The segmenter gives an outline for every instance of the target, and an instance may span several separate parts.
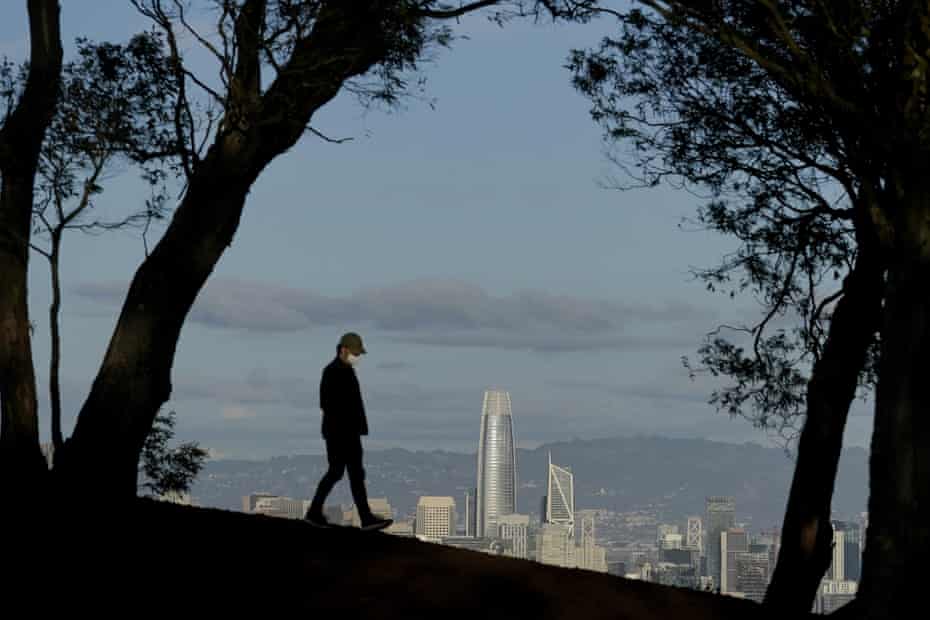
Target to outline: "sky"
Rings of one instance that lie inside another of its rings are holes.
[[[592,46],[611,29],[609,22],[578,25],[514,22],[502,29],[478,15],[463,18],[454,31],[464,36],[424,67],[425,97],[408,99],[399,110],[366,109],[345,93],[317,112],[310,124],[327,135],[352,140],[335,145],[309,135],[263,171],[249,195],[240,228],[196,302],[181,335],[172,374],[173,396],[163,409],[177,411],[177,439],[198,441],[217,458],[256,458],[322,452],[318,390],[320,371],[332,358],[341,333],[359,331],[369,352],[357,368],[371,428],[366,447],[475,451],[484,389],[505,389],[511,393],[517,444],[529,448],[549,441],[643,434],[771,444],[775,441],[745,421],[718,413],[706,402],[715,385],[706,378],[689,379],[680,358],[695,355],[706,333],[721,323],[750,322],[760,314],[752,298],[734,300],[707,292],[689,270],[712,265],[734,245],[718,235],[680,226],[702,203],[695,195],[669,187],[624,191],[609,189],[609,180],[622,174],[607,158],[601,135],[563,65],[571,49]],[[63,427],[69,432],[101,361],[131,278],[145,254],[138,230],[92,236],[73,233],[63,242]],[[67,59],[76,37],[119,42],[149,26],[126,0],[94,0],[92,13],[84,2],[62,2],[62,27]],[[34,254],[30,269],[30,304],[44,440],[49,438],[47,396],[49,275],[45,260]],[[94,209],[116,215],[141,206],[148,195],[132,169],[113,170]],[[25,2],[4,2],[0,8],[0,54],[21,61],[29,51]],[[848,445],[867,446],[871,430],[871,404],[856,402],[845,437]],[[212,75],[207,58],[188,40],[188,59],[199,74]],[[209,15],[194,12],[193,22],[209,29]],[[165,227],[159,224],[146,237],[151,246]]]

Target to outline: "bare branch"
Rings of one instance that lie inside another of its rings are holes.
[[[433,19],[454,19],[480,9],[498,4],[500,0],[482,0],[463,5],[455,9],[436,10],[436,9],[423,8],[416,11],[417,15]]]
[[[308,125],[305,130],[330,143],[341,144],[353,140],[353,137],[340,138],[338,139],[332,138],[324,134],[318,130]]]

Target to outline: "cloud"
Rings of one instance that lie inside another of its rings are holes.
[[[562,380],[550,380],[546,384],[561,389],[577,390],[605,394],[615,397],[626,399],[638,399],[656,402],[672,402],[684,404],[706,405],[714,386],[710,381],[691,381],[686,377],[664,375],[661,382],[657,380],[633,384],[613,384],[602,382],[570,379]]]
[[[393,371],[406,370],[414,368],[414,365],[407,362],[399,361],[386,361],[384,362],[380,362],[376,364],[376,368],[383,370]]]
[[[227,420],[243,420],[256,418],[257,414],[252,410],[246,407],[238,405],[228,405],[223,407],[222,412],[222,417]]]
[[[526,290],[496,297],[473,283],[455,279],[428,278],[403,282],[390,286],[365,288],[343,297],[330,297],[310,291],[267,283],[229,279],[208,282],[192,308],[190,321],[212,327],[274,333],[329,326],[360,325],[381,331],[395,341],[437,346],[469,346],[550,352],[692,346],[717,314],[678,300],[653,305],[554,294],[546,291]],[[112,283],[86,283],[73,289],[79,296],[103,303],[121,303],[126,287]]]

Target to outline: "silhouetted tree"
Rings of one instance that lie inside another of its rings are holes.
[[[927,114],[928,5],[914,2],[776,1],[667,2],[643,0],[646,9],[620,13],[621,37],[606,41],[599,50],[572,58],[578,85],[595,99],[595,117],[607,124],[611,134],[631,145],[636,165],[650,184],[670,175],[711,191],[713,201],[701,212],[701,222],[741,239],[741,250],[720,268],[702,273],[712,286],[727,285],[737,271],[736,290],[749,288],[763,299],[768,315],[751,333],[753,350],[749,355],[723,339],[712,341],[702,352],[712,371],[735,377],[736,385],[715,395],[718,406],[741,413],[748,399],[758,415],[792,416],[805,401],[807,417],[799,443],[798,462],[786,515],[782,553],[766,602],[789,611],[807,611],[830,556],[829,504],[847,411],[857,387],[878,378],[870,476],[870,521],[858,610],[867,617],[898,617],[917,601],[921,558],[929,544],[927,518],[930,470],[920,455],[930,435],[920,413],[929,397],[920,381],[928,364],[926,236],[928,232]],[[802,327],[764,336],[771,317],[793,311],[802,318]],[[826,283],[842,278],[844,284],[834,292]],[[869,351],[878,349],[878,364],[871,363]],[[813,369],[806,383],[804,364]]]
[[[28,0],[30,59],[24,89],[9,106],[0,126],[0,482],[9,490],[28,491],[37,487],[45,477],[46,465],[39,447],[35,377],[32,357],[27,294],[27,273],[34,181],[44,134],[53,117],[60,79],[62,56],[58,2],[54,0]],[[13,97],[14,93],[0,93],[6,99]]]
[[[770,601],[782,596],[802,610],[810,608],[831,554],[830,506],[848,410],[857,388],[872,385],[882,293],[882,269],[874,237],[854,226],[854,219],[867,218],[871,200],[846,180],[853,174],[832,156],[815,114],[790,102],[790,98],[768,74],[722,41],[652,15],[635,10],[623,16],[620,37],[606,39],[596,51],[574,53],[571,64],[577,87],[594,101],[593,116],[606,127],[609,138],[627,147],[640,185],[653,185],[674,178],[712,195],[698,213],[697,224],[739,239],[740,246],[717,267],[697,272],[711,290],[721,290],[731,296],[750,290],[763,306],[763,318],[754,326],[723,326],[712,332],[701,351],[704,371],[734,379],[734,383],[713,393],[711,402],[731,415],[743,415],[761,428],[774,430],[790,440],[802,414],[806,414],[784,526],[779,568],[769,593]],[[774,321],[785,316],[797,319],[788,329]],[[745,343],[729,338],[727,330],[742,335]]]
[[[177,144],[185,145],[180,157],[185,189],[164,234],[136,271],[107,349],[72,433],[55,455],[54,478],[62,492],[93,486],[117,500],[135,497],[139,457],[158,410],[171,394],[171,368],[179,335],[192,303],[236,232],[249,190],[264,168],[306,134],[324,135],[310,125],[314,113],[345,89],[365,102],[392,105],[410,89],[409,81],[433,48],[448,46],[454,37],[451,25],[461,15],[487,8],[499,23],[514,17],[547,15],[555,19],[584,19],[579,7],[593,2],[489,0],[458,4],[426,0],[217,0],[210,3],[216,15],[216,34],[205,38],[191,26],[182,0],[132,0],[136,8],[151,19],[164,38],[169,70],[177,86],[170,120]],[[3,410],[2,473],[20,480],[41,476],[46,469],[38,448],[34,381],[25,290],[35,165],[22,167],[40,147],[42,131],[51,118],[61,63],[56,3],[32,0],[29,9],[44,9],[47,14],[30,13],[34,30],[31,72],[27,85],[0,133],[0,167],[3,171],[4,201],[0,207],[0,388],[0,406]],[[194,38],[218,64],[218,81],[197,76],[185,65],[178,39],[179,32]],[[197,103],[219,111],[218,123],[198,125]],[[48,63],[58,49],[59,65]],[[43,91],[33,88],[44,77]]]
[[[49,310],[50,347],[49,382],[52,440],[56,453],[62,448],[60,380],[61,347],[60,338],[62,240],[66,231],[76,230],[91,234],[136,227],[147,229],[152,220],[163,218],[166,210],[165,178],[179,162],[184,145],[177,142],[172,120],[177,87],[158,38],[150,34],[136,35],[127,45],[78,41],[77,60],[66,64],[63,69],[61,98],[43,144],[38,167],[36,204],[34,208],[32,249],[48,260],[50,270],[52,299]],[[94,203],[113,167],[125,162],[139,166],[152,191],[152,197],[137,211],[117,219],[102,217],[94,213]],[[22,89],[24,70],[17,81],[12,70],[0,75],[0,90],[11,93]]]
[[[208,454],[197,442],[186,442],[172,448],[168,445],[174,434],[174,428],[176,424],[176,412],[157,415],[143,446],[139,473],[143,475],[142,487],[151,495],[162,496],[171,493],[184,493],[189,491],[191,485],[203,467]]]

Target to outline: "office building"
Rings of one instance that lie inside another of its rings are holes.
[[[248,513],[254,512],[255,507],[258,501],[263,498],[274,498],[278,496],[266,493],[253,493],[242,497],[242,511]]]
[[[720,533],[720,552],[721,556],[720,575],[720,594],[732,594],[741,593],[738,588],[737,577],[737,558],[742,554],[749,553],[749,537],[745,530],[738,528],[730,528]]]
[[[390,519],[394,519],[393,510],[387,498],[368,498],[369,508],[375,515]],[[361,520],[358,514],[357,508],[353,505],[352,507],[343,511],[343,523],[355,527],[361,527]]]
[[[482,537],[492,537],[497,535],[498,518],[502,515],[516,513],[516,457],[511,400],[508,392],[500,390],[487,390],[484,395],[480,428],[477,470],[476,523],[476,535]]]
[[[689,516],[687,520],[687,525],[685,545],[688,549],[696,551],[700,553],[704,553],[703,538],[703,522],[700,516]]]
[[[767,552],[751,552],[737,553],[733,557],[736,567],[735,575],[736,579],[735,589],[748,599],[762,603],[770,579],[769,566],[769,557]]]
[[[566,468],[553,464],[549,453],[547,488],[544,523],[561,525],[566,526],[573,531],[575,522],[574,491],[574,478],[572,473]]]
[[[576,550],[575,555],[578,568],[600,572],[607,572],[606,550],[596,544],[595,518],[595,511],[583,511],[578,513],[581,520],[581,529],[580,544]]]
[[[827,614],[833,613],[841,607],[853,601],[856,596],[858,585],[856,581],[845,580],[839,581],[825,580],[821,582],[821,587],[815,602],[813,611],[816,613]]]
[[[861,574],[861,530],[859,524],[851,522],[833,521],[834,532],[842,532],[843,548],[843,575],[846,580],[859,581]],[[834,545],[838,544],[838,539],[834,533]],[[835,551],[833,562],[838,561]],[[831,565],[831,573],[836,574],[836,572]]]
[[[384,530],[385,533],[397,536],[406,537],[411,537],[415,536],[414,525],[413,521],[400,520],[396,521],[390,526]]]
[[[424,496],[419,498],[415,526],[416,536],[434,539],[456,536],[456,514],[454,498],[449,497]]]
[[[538,561],[544,564],[572,568],[576,567],[574,539],[571,526],[557,523],[546,523],[541,526],[539,537],[539,543]]]
[[[268,516],[295,519],[302,519],[310,505],[310,500],[301,500],[288,497],[263,495],[255,498],[251,512],[255,514],[262,514]]]
[[[498,518],[498,522],[499,538],[506,541],[510,541],[510,545],[509,552],[505,552],[506,555],[523,559],[530,559],[531,555],[529,547],[530,534],[529,529],[530,519],[529,515],[515,514],[503,515]]]
[[[735,499],[731,497],[707,497],[705,505],[704,533],[705,537],[705,560],[708,576],[712,577],[715,585],[720,587],[722,578],[721,571],[721,534],[726,530],[734,526],[735,520]]]

